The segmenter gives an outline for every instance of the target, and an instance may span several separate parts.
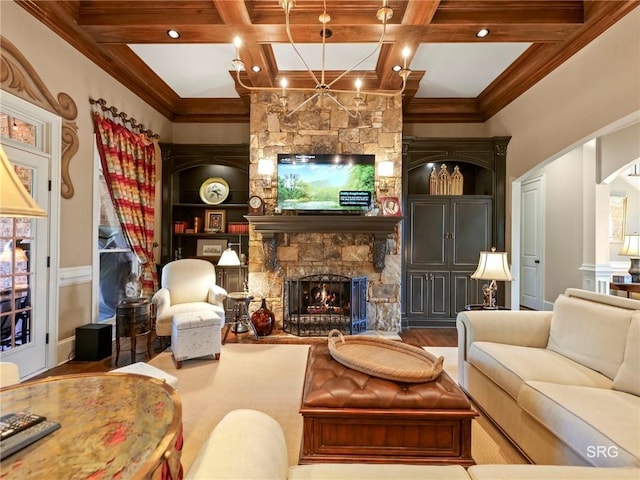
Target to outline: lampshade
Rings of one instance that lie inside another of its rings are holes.
[[[28,285],[28,279],[26,275],[28,272],[28,258],[24,250],[19,247],[13,247],[13,242],[9,241],[5,246],[0,256],[0,264],[14,264],[7,269],[2,267],[3,273],[11,272],[15,277],[3,279],[3,288],[5,288],[4,281],[9,280],[16,287],[23,287]]]
[[[239,257],[235,250],[229,247],[225,250],[224,250],[218,262],[218,266],[240,266],[241,264]]]
[[[258,162],[258,174],[261,175],[271,176],[273,174],[275,166],[273,161],[269,159],[260,159]]]
[[[13,246],[11,241],[8,242],[0,255],[0,263],[11,262],[13,256],[15,253],[15,264],[17,269],[18,264],[23,263],[29,262],[25,252],[21,247],[16,247],[14,252]]]
[[[394,170],[394,164],[393,162],[389,160],[385,160],[378,163],[378,176],[383,177],[389,177],[393,176]]]
[[[8,159],[1,145],[0,146],[0,216],[9,217],[46,217],[46,212],[40,208],[25,188]]]
[[[630,259],[630,267],[628,271],[631,276],[631,281],[634,283],[640,283],[640,235],[636,233],[632,234],[625,234],[624,240],[620,255],[635,257]]]
[[[640,234],[633,233],[635,234],[625,234],[623,245],[621,250],[619,253],[620,255],[636,257],[640,257]]]
[[[471,278],[477,279],[503,281],[512,281],[514,278],[510,271],[506,252],[496,252],[494,248],[492,251],[481,251],[477,270],[472,274]]]

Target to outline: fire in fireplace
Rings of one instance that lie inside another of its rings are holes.
[[[360,333],[366,330],[367,318],[367,277],[350,277],[328,274],[318,274],[285,281],[285,290],[283,324],[283,331],[300,336],[325,336],[333,329],[338,329],[344,334]]]

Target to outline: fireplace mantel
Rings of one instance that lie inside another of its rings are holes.
[[[367,233],[373,235],[374,268],[378,273],[384,269],[388,236],[394,233],[397,224],[401,221],[403,217],[391,216],[326,215],[248,215],[244,217],[253,225],[256,232],[261,233],[265,255],[265,267],[271,271],[277,266],[277,257],[276,253],[277,245],[276,233]]]

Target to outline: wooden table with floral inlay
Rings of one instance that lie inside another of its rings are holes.
[[[51,377],[0,389],[0,406],[3,415],[12,412],[29,411],[61,424],[59,429],[2,461],[0,465],[0,479],[6,479],[154,479],[182,479],[180,458],[182,445],[182,409],[179,397],[169,385],[154,378],[134,374],[116,373],[94,373]]]

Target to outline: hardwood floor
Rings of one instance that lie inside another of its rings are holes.
[[[131,360],[130,345],[127,338],[122,338],[119,360],[117,366],[115,361],[116,355],[114,342],[111,356],[98,361],[80,361],[72,360],[60,366],[53,368],[42,374],[33,378],[34,380],[51,376],[79,373],[104,372],[133,363]],[[457,346],[457,330],[453,328],[421,328],[417,329],[406,329],[399,334],[404,342],[418,346]],[[295,337],[275,331],[271,336],[261,338],[257,341],[247,334],[235,335],[231,332],[227,339],[227,343],[282,343],[303,344],[324,341],[324,338],[313,338]],[[154,339],[150,358],[146,350],[146,342],[138,340],[137,351],[135,361],[147,361],[161,352],[159,339]]]

